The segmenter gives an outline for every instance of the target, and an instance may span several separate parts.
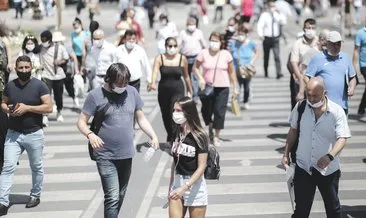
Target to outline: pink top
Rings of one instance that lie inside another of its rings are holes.
[[[251,16],[253,15],[254,5],[254,0],[242,0],[242,9],[241,7],[242,11],[241,10],[242,14],[242,15],[247,16]]]
[[[202,74],[205,81],[207,83],[213,84],[214,87],[230,87],[230,84],[228,70],[229,63],[233,61],[232,55],[226,50],[221,50],[220,52],[220,56],[218,55],[219,53],[215,56],[211,56],[208,49],[203,49],[196,58],[201,64],[203,72]],[[217,60],[218,56],[219,58],[217,65],[215,81],[213,81],[214,73]]]

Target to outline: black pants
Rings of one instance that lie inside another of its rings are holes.
[[[2,170],[2,168],[4,160],[4,145],[7,131],[8,127],[8,118],[7,114],[0,110],[0,173]],[[2,94],[1,91],[0,94]]]
[[[76,8],[77,12],[78,16],[79,15],[82,9],[85,8],[85,4],[83,0],[79,0],[79,1]]]
[[[224,20],[223,19],[223,6],[217,6],[215,10],[214,22],[216,22],[217,21],[218,13],[220,13],[220,21]]]
[[[238,77],[239,89],[242,85],[243,87],[243,103],[247,103],[249,99],[250,93],[250,86],[251,78],[245,78],[245,79],[241,77]]]
[[[264,41],[263,41],[264,61],[264,65],[265,77],[268,77],[268,68],[270,52],[271,48],[273,51],[275,61],[277,77],[281,74],[281,70],[280,51],[280,46],[279,48],[280,41],[280,37],[265,37]]]
[[[141,82],[140,84],[140,79],[137,80],[129,82],[129,85],[134,86],[132,87],[136,88],[137,91],[140,92],[140,86]]]
[[[174,140],[174,138],[173,133],[176,128],[176,125],[172,119],[172,115],[174,106],[174,103],[184,96],[184,86],[183,81],[179,80],[178,81],[174,80],[167,80],[163,81],[160,81],[158,89],[158,100],[161,112],[164,125],[165,128],[167,133],[167,141],[169,142],[173,140]]]
[[[291,108],[293,109],[295,106],[297,102],[296,97],[299,91],[299,86],[295,81],[291,73],[290,78],[290,84],[291,100]]]
[[[363,94],[361,100],[358,110],[358,112],[363,112],[363,113],[365,112],[366,104],[366,86],[365,84],[365,89]],[[366,82],[366,67],[362,67],[360,70]]]
[[[50,93],[51,95],[53,90],[54,94],[54,99],[57,107],[57,111],[60,112],[62,110],[63,106],[63,86],[64,80],[51,80],[43,78],[42,80],[48,87],[50,91]]]
[[[152,11],[148,11],[148,15],[149,25],[150,29],[153,29],[154,25],[154,19],[155,13]]]
[[[18,2],[14,4],[15,9],[16,11],[15,18],[18,18],[18,14],[19,14],[21,19],[23,14],[22,2]]]
[[[340,202],[338,197],[339,181],[341,173],[339,170],[327,176],[321,175],[317,170],[313,168],[311,176],[304,170],[297,166],[295,170],[294,183],[294,187],[296,207],[292,218],[308,218],[310,213],[314,198],[316,187],[318,187],[324,202],[327,218],[341,218],[341,209]]]
[[[71,73],[66,73],[66,79],[65,77],[64,82],[65,88],[69,96],[74,99],[75,97],[75,93],[74,86],[73,77]]]
[[[216,129],[222,129],[224,128],[224,124],[227,107],[228,100],[229,94],[229,88],[227,87],[215,87],[214,90],[214,95],[211,97],[203,98],[201,99],[202,105],[201,112],[206,126],[212,123],[213,123],[213,128]],[[213,119],[212,121],[212,117],[213,115]]]

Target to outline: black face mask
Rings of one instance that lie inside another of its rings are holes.
[[[31,76],[31,72],[17,72],[17,75],[20,81],[21,80],[23,82],[27,82],[29,80]]]

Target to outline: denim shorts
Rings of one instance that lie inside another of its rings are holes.
[[[203,176],[203,174],[191,187],[190,189],[186,191],[183,197],[184,202],[184,206],[188,207],[190,206],[194,207],[195,206],[207,206],[208,204],[208,194],[206,182]],[[192,176],[185,176],[177,174],[175,174],[174,181],[171,190],[174,190],[180,187],[186,183],[191,177]]]

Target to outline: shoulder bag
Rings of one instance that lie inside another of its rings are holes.
[[[200,89],[198,93],[198,95],[201,99],[205,98],[212,97],[214,93],[214,89],[213,85],[215,80],[217,68],[218,62],[220,57],[220,53],[222,52],[219,52],[216,62],[214,71],[214,75],[212,84],[210,83],[206,83],[205,87],[204,89]]]
[[[236,60],[238,68],[237,71],[237,75],[242,78],[245,79],[250,78],[255,76],[256,72],[256,70],[254,66],[250,64],[246,65],[241,65],[240,62],[240,46],[241,45],[237,46],[237,58]]]

